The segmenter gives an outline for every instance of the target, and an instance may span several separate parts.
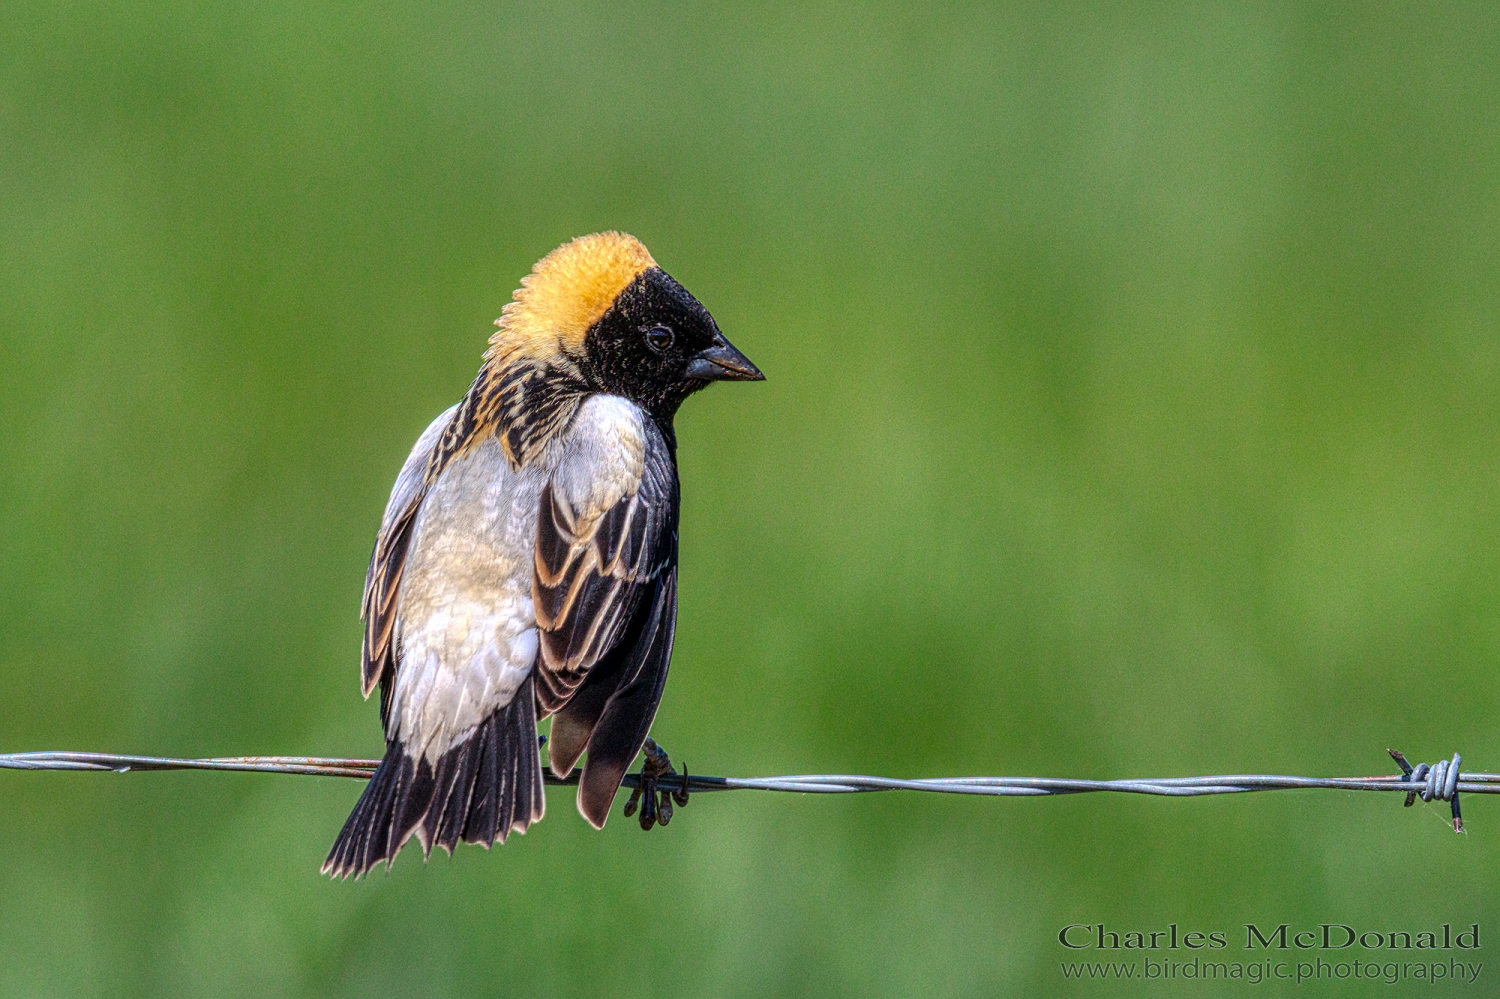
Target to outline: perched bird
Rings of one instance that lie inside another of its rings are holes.
[[[763,374],[725,338],[707,309],[657,265],[643,244],[623,233],[605,232],[569,241],[539,261],[503,310],[477,378],[461,402],[438,417],[422,434],[397,479],[379,530],[364,589],[363,690],[367,698],[378,684],[387,751],[331,849],[322,871],[336,877],[359,876],[394,857],[409,838],[451,851],[460,840],[487,846],[542,819],[545,804],[536,723],[553,716],[547,747],[551,771],[562,777],[587,753],[577,792],[578,811],[596,828],[603,826],[625,772],[647,739],[666,679],[675,630],[679,500],[674,414],[685,398],[716,380],[762,380]]]

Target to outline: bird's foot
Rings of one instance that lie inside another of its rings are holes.
[[[632,792],[623,812],[627,817],[634,814],[641,804],[639,822],[643,830],[649,830],[658,822],[665,827],[673,816],[673,799],[679,807],[687,805],[689,799],[688,776],[686,769],[679,775],[672,766],[668,754],[654,740],[647,738],[644,745],[644,759],[638,785]]]

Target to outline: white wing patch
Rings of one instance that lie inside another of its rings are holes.
[[[593,396],[581,407],[577,420],[564,440],[561,458],[553,475],[553,485],[576,519],[576,534],[591,534],[593,524],[625,495],[634,492],[639,485],[644,467],[645,438],[641,411],[631,402],[618,396]]]

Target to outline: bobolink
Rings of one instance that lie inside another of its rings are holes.
[[[536,723],[553,715],[547,746],[551,771],[566,776],[587,750],[576,801],[581,814],[601,828],[628,767],[645,742],[666,678],[675,628],[679,489],[673,416],[686,397],[716,380],[761,380],[761,372],[723,336],[709,312],[628,235],[608,231],[568,242],[539,261],[503,310],[476,381],[459,404],[440,415],[422,434],[397,479],[378,534],[364,590],[363,688],[366,698],[378,684],[387,751],[339,835],[322,870],[336,877],[358,876],[394,856],[414,833],[428,854],[435,844],[451,851],[459,840],[488,846],[542,818],[545,804]]]

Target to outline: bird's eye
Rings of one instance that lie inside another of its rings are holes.
[[[656,352],[664,352],[670,349],[674,342],[674,333],[670,328],[663,326],[655,326],[645,331],[645,338],[648,345]]]

